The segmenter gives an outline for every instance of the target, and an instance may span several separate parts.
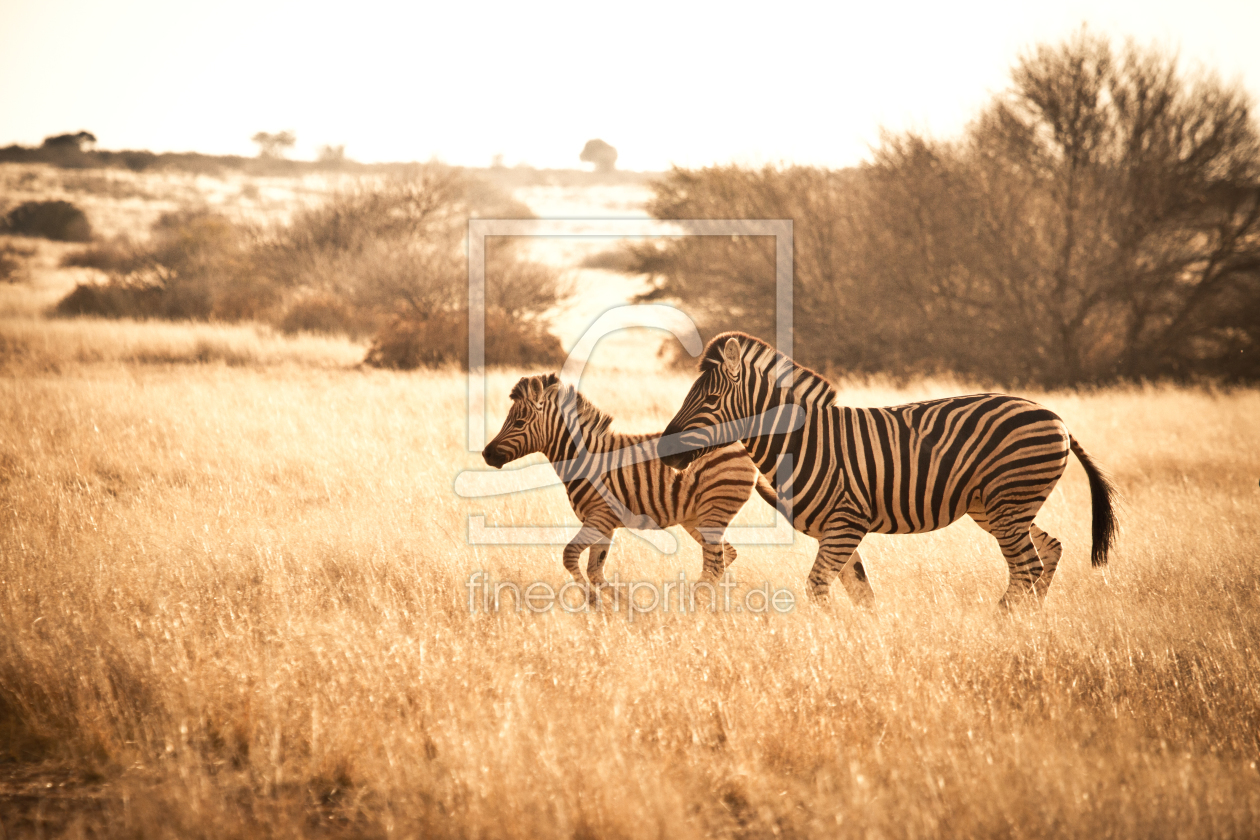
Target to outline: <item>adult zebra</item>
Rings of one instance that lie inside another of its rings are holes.
[[[1032,522],[1066,467],[1069,450],[1076,453],[1086,471],[1092,496],[1093,518],[1092,564],[1103,565],[1116,534],[1112,486],[1056,414],[1031,401],[998,393],[960,396],[882,408],[837,407],[837,392],[822,376],[796,363],[759,339],[735,331],[714,337],[701,357],[700,374],[663,435],[678,436],[661,447],[663,462],[679,469],[726,441],[741,440],[756,464],[777,489],[781,509],[797,529],[819,540],[818,554],[808,578],[811,596],[822,601],[837,573],[853,601],[867,605],[874,599],[856,548],[866,533],[919,533],[939,529],[967,514],[998,541],[1009,568],[1009,585],[1000,602],[1005,606],[1029,592],[1045,596],[1063,549],[1059,542]],[[789,412],[804,417],[797,430],[778,435]]]
[[[629,435],[609,431],[612,419],[571,386],[562,385],[555,374],[522,378],[509,393],[513,403],[500,431],[482,452],[487,465],[497,468],[535,451],[547,455],[564,484],[571,504],[583,525],[564,550],[563,563],[579,584],[586,585],[579,563],[582,553],[590,548],[587,568],[592,603],[597,599],[596,591],[607,583],[602,570],[616,528],[649,529],[681,524],[703,549],[704,562],[701,580],[715,582],[725,568],[735,561],[738,552],[723,538],[727,526],[755,490],[773,507],[776,502],[775,492],[761,475],[740,443],[728,444],[693,459],[681,472],[666,468],[657,457],[658,435]]]

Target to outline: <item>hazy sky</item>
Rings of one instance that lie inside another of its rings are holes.
[[[46,135],[87,128],[98,136],[101,147],[254,154],[249,137],[258,131],[296,130],[294,157],[312,158],[317,145],[345,143],[349,157],[366,161],[440,158],[453,164],[487,165],[493,155],[544,167],[581,167],[576,157],[587,139],[599,136],[619,149],[622,169],[660,169],[672,164],[796,162],[840,166],[860,161],[884,127],[954,135],[991,94],[1006,87],[1008,70],[1022,50],[1039,41],[1062,41],[1084,22],[1097,32],[1177,49],[1186,65],[1203,64],[1260,92],[1260,2],[1003,2],[699,5],[676,2],[568,3],[299,3],[264,0],[192,4],[163,0],[0,0],[0,143],[36,144]]]

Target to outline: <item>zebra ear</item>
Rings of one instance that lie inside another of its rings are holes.
[[[543,389],[541,397],[542,400],[550,400],[555,398],[560,388],[560,384],[558,381],[549,384]]]
[[[738,340],[732,337],[728,339],[723,348],[723,366],[725,370],[730,376],[734,377],[738,376],[742,360],[741,355],[741,349]]]
[[[531,378],[528,382],[526,397],[529,404],[536,410],[542,410],[542,401],[544,393],[544,387],[541,381],[536,378]]]

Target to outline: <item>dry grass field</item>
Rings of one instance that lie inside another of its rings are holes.
[[[457,371],[403,374],[356,368],[362,347],[232,328],[35,320],[12,315],[0,329],[0,836],[188,837],[806,837],[1253,837],[1260,834],[1260,488],[1260,394],[1156,387],[1040,396],[1112,474],[1123,495],[1121,542],[1104,574],[1088,567],[1089,489],[1075,461],[1038,520],[1067,546],[1045,608],[1008,617],[994,610],[1007,574],[996,545],[971,523],[921,537],[869,538],[863,549],[879,608],[865,615],[840,597],[824,610],[802,602],[789,614],[677,614],[469,613],[466,581],[478,569],[496,581],[564,583],[559,546],[468,546],[468,514],[498,525],[574,522],[557,487],[508,497],[461,499],[451,489],[459,471],[485,467],[464,445],[465,384]],[[690,383],[681,373],[650,379],[609,371],[592,374],[583,388],[630,431],[663,427]],[[609,564],[624,579],[660,581],[699,575],[700,552],[684,535],[674,556],[622,531]],[[792,547],[744,547],[735,568],[741,591],[767,581],[802,595],[814,544],[798,534]],[[842,382],[846,401],[872,405],[947,393],[957,384],[928,382],[905,388]],[[490,432],[503,416],[513,374],[491,374]],[[742,520],[765,524],[770,510],[755,496]]]
[[[493,526],[577,524],[559,487],[489,498],[460,498],[456,475],[486,467],[465,445],[465,380],[456,370],[399,374],[360,366],[366,347],[336,338],[282,337],[264,326],[48,319],[42,313],[91,270],[58,267],[71,245],[30,240],[22,272],[0,294],[0,837],[1012,837],[1252,837],[1260,835],[1260,422],[1260,392],[1154,387],[1032,395],[1058,412],[1122,490],[1121,541],[1104,573],[1089,568],[1089,498],[1084,473],[1074,461],[1038,520],[1067,547],[1045,608],[1009,616],[995,611],[1007,574],[995,542],[969,522],[923,537],[868,537],[862,549],[879,604],[873,614],[854,609],[841,593],[824,609],[803,601],[815,543],[799,534],[791,546],[740,546],[734,604],[767,583],[797,594],[790,613],[569,612],[468,609],[470,575],[508,584],[565,583],[559,545],[469,545],[470,514]],[[134,175],[0,166],[0,187],[10,199],[62,197],[84,205],[103,236],[142,231],[163,211],[203,202],[243,219],[274,219],[336,186],[314,181]],[[658,431],[677,408],[691,377],[657,372],[652,340],[622,334],[600,346],[582,388],[627,431]],[[666,582],[700,574],[700,550],[679,532],[677,554],[660,554],[641,538],[620,531],[607,571],[623,580]],[[517,194],[541,215],[620,215],[641,199],[642,185],[593,195],[545,184]],[[964,383],[840,382],[847,403],[882,405],[970,390]],[[597,271],[557,325],[568,344],[605,297],[625,291]],[[490,374],[488,431],[496,431],[518,371]],[[550,242],[554,260],[575,266],[594,245]],[[772,511],[755,496],[735,524],[769,525]]]

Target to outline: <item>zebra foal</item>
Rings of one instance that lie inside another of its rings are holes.
[[[616,528],[649,529],[681,524],[703,549],[704,562],[701,580],[714,583],[738,553],[723,537],[727,526],[756,489],[769,504],[775,505],[775,494],[739,443],[725,445],[696,459],[680,472],[667,468],[657,457],[658,436],[620,434],[609,430],[612,419],[571,386],[561,384],[556,374],[522,378],[510,392],[512,404],[501,430],[482,452],[487,465],[498,468],[529,453],[543,452],[563,481],[571,506],[583,525],[563,551],[563,564],[578,583],[588,587],[579,565],[582,553],[590,549],[586,572],[592,604],[600,587],[607,584],[602,571]]]
[[[1085,469],[1091,491],[1093,514],[1092,565],[1103,565],[1116,534],[1112,485],[1057,415],[1034,402],[1000,393],[960,396],[881,408],[850,408],[836,405],[837,393],[825,379],[752,336],[729,331],[712,339],[701,358],[699,375],[664,435],[661,460],[677,469],[732,439],[742,441],[761,472],[768,476],[780,499],[779,507],[798,530],[820,540],[818,552],[808,578],[811,597],[823,601],[837,573],[853,601],[869,605],[874,599],[856,548],[867,533],[900,534],[937,530],[968,514],[997,541],[1008,564],[1009,585],[1000,602],[1004,607],[1032,592],[1044,599],[1060,558],[1063,545],[1032,522],[1065,469],[1069,451],[1075,453]]]

